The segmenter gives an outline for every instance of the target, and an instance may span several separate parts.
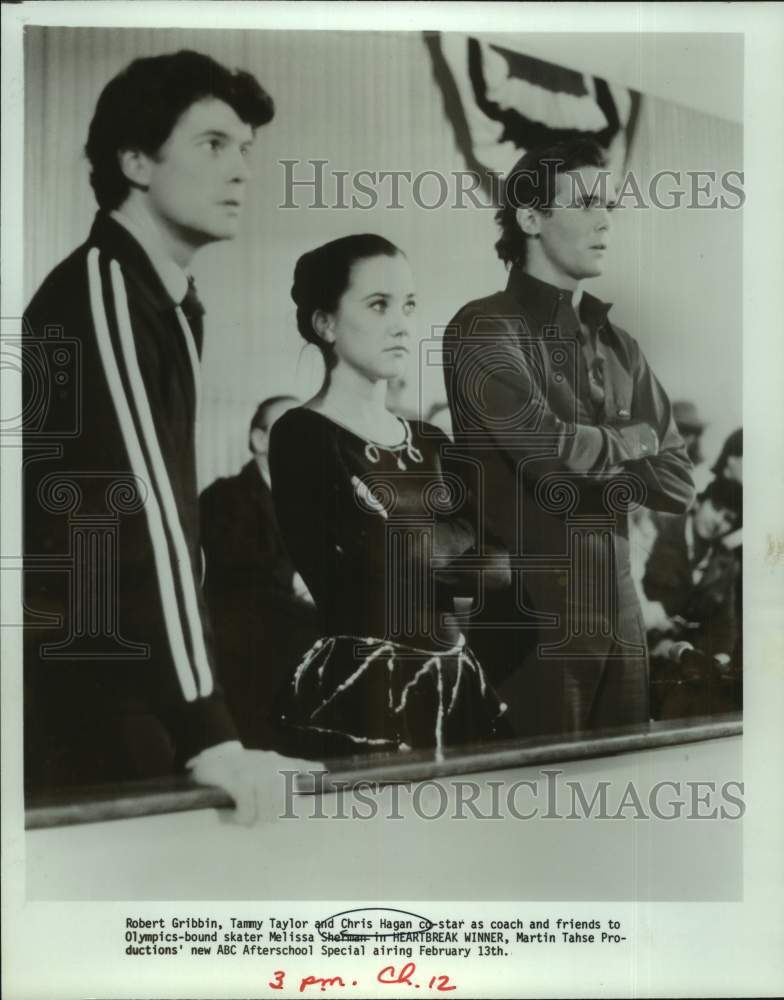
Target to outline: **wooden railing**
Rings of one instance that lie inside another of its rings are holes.
[[[412,751],[405,754],[356,757],[332,762],[324,775],[304,775],[297,789],[303,794],[320,794],[368,783],[403,783],[466,774],[602,757],[669,746],[737,736],[742,732],[741,715],[734,714],[672,721],[572,735],[567,738],[539,738],[465,747],[445,752],[441,760],[431,751]],[[232,807],[232,799],[221,789],[200,785],[184,775],[109,786],[72,787],[29,796],[26,807],[26,828],[30,830],[64,825],[132,818],[201,809]]]

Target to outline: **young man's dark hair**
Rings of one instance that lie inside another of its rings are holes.
[[[595,141],[587,139],[576,139],[527,152],[514,166],[502,184],[502,205],[496,213],[495,220],[502,232],[495,245],[498,256],[507,266],[525,267],[528,237],[521,230],[516,217],[517,210],[522,207],[532,207],[547,213],[555,191],[555,182],[558,174],[571,171],[585,166],[606,167],[606,159],[603,150]]]
[[[697,503],[700,504],[709,500],[715,508],[727,510],[738,518],[742,512],[742,486],[734,480],[715,478],[707,486],[697,497]]]
[[[180,116],[195,102],[208,98],[221,100],[234,110],[240,120],[256,129],[272,120],[274,113],[273,101],[252,75],[244,71],[227,69],[209,56],[184,49],[177,53],[137,59],[108,83],[99,98],[89,131],[85,151],[91,166],[90,180],[99,206],[106,211],[113,210],[123,203],[130,190],[130,183],[120,167],[118,154],[123,150],[136,149],[154,157],[168,138]]]

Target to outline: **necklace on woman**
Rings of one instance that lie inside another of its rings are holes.
[[[413,444],[413,437],[410,425],[405,419],[398,418],[402,422],[405,430],[405,438],[402,444],[390,447],[383,445],[379,446],[371,442],[366,442],[365,449],[365,456],[371,463],[376,464],[380,459],[379,447],[394,453],[398,468],[402,471],[407,471],[407,467],[403,459],[402,451],[405,451],[410,461],[418,464],[424,461],[421,451]]]
[[[407,471],[407,466],[403,459],[403,451],[410,461],[416,464],[422,463],[424,459],[420,450],[414,445],[412,431],[409,423],[403,417],[394,417],[404,427],[404,441],[396,445],[387,445],[382,442],[371,440],[367,434],[357,430],[346,413],[332,403],[327,407],[322,408],[322,413],[360,438],[365,440],[365,456],[370,463],[377,464],[380,460],[382,450],[392,453],[395,457],[398,468],[402,471]]]

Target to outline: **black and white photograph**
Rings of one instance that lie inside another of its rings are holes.
[[[466,996],[777,996],[784,986],[781,834],[783,485],[780,321],[776,301],[784,260],[775,164],[782,162],[782,6],[529,4],[89,3],[20,3],[3,9],[2,535],[4,987],[7,997],[410,996],[413,989]]]

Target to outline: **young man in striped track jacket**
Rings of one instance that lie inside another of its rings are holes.
[[[197,781],[219,785],[235,797],[238,819],[252,820],[270,792],[275,760],[242,748],[216,679],[209,625],[202,593],[195,449],[203,311],[187,273],[194,252],[208,243],[232,238],[238,230],[249,172],[246,158],[257,128],[273,118],[273,102],[249,73],[229,71],[205,55],[185,52],[136,60],[106,86],[96,106],[86,148],[99,209],[87,241],[49,274],[29,305],[24,322],[25,357],[25,666],[26,776],[28,787],[150,777],[187,764]]]

